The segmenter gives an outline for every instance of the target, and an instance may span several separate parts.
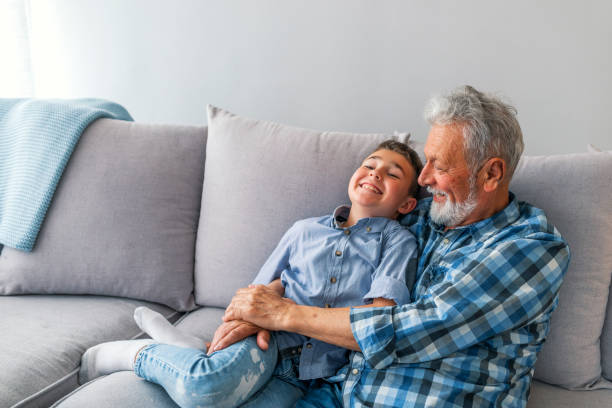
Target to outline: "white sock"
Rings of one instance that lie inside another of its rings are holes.
[[[153,339],[157,342],[181,347],[198,349],[206,352],[206,345],[205,341],[195,336],[186,333],[174,326],[164,318],[161,314],[143,306],[134,309],[134,320],[139,327]]]
[[[156,341],[149,339],[140,339],[136,340],[129,340],[108,342],[99,344],[88,349],[83,355],[81,359],[81,365],[79,373],[79,383],[83,384],[95,378],[118,371],[129,371],[133,370],[134,361],[137,353],[144,347],[150,344],[156,343]]]

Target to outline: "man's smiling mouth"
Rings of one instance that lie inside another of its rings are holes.
[[[362,188],[373,192],[377,194],[382,194],[382,191],[375,186],[372,185],[367,183],[363,183],[359,185]]]

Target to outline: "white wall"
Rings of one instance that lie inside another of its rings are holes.
[[[389,132],[406,129],[423,141],[428,129],[422,118],[423,107],[430,94],[466,83],[507,96],[517,107],[528,154],[546,154],[584,151],[588,142],[612,150],[612,79],[612,1],[517,0],[513,1],[479,0],[450,1],[284,0],[205,1],[185,0],[30,0],[34,43],[33,64],[37,97],[103,97],[122,103],[138,121],[205,124],[205,104],[212,103],[242,115],[318,129]]]

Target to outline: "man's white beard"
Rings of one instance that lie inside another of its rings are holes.
[[[430,186],[427,186],[427,191],[433,194],[443,194],[447,198],[442,205],[436,201],[432,201],[429,213],[431,218],[435,223],[449,227],[453,227],[459,224],[463,221],[473,212],[477,205],[476,189],[472,179],[470,182],[470,192],[466,200],[460,203],[451,202],[448,196],[445,192],[431,188]]]

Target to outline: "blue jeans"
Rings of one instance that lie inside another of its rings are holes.
[[[334,400],[338,394],[338,387],[331,389],[329,384],[312,381],[301,381],[297,379],[297,365],[299,357],[280,359],[274,336],[272,336],[269,349],[263,352],[257,345],[254,337],[250,337],[225,349],[208,355],[199,350],[161,344],[153,344],[146,347],[139,353],[134,365],[136,375],[163,387],[172,399],[182,408],[209,407],[233,407],[241,405],[248,408],[271,407],[329,407],[340,406],[339,400]]]

